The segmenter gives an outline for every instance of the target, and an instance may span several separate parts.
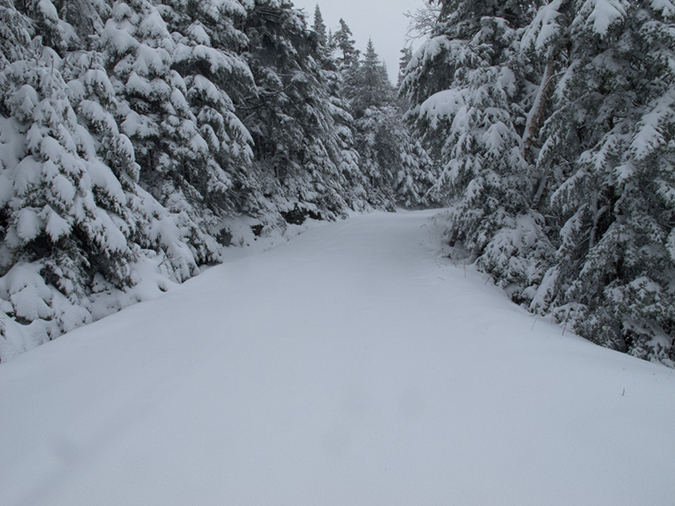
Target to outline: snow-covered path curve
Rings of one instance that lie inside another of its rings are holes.
[[[470,268],[464,271],[432,252],[427,213],[374,214],[318,227],[270,251],[216,267],[156,300],[142,303],[0,365],[0,503],[4,505],[140,505],[363,506],[428,505],[673,505],[675,496],[675,371],[601,349],[524,312]]]

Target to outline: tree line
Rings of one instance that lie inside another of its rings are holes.
[[[441,171],[435,187],[451,199],[452,206],[446,217],[448,242],[466,251],[517,302],[540,314],[548,314],[595,343],[674,367],[675,305],[675,108],[675,6],[671,1],[587,0],[522,1],[518,0],[442,0],[429,2],[429,8],[415,18],[429,36],[409,64],[401,87],[412,104],[407,114]]]
[[[675,5],[669,0],[431,0],[410,18],[424,40],[419,50],[403,49],[398,87],[393,87],[371,41],[360,53],[345,20],[328,30],[318,5],[311,22],[287,0],[0,0],[0,360],[135,302],[148,278],[162,291],[168,281],[181,282],[222,259],[223,249],[240,240],[230,218],[241,216],[258,237],[310,218],[332,220],[354,211],[443,205],[447,243],[493,278],[514,301],[571,329],[597,344],[675,367],[675,108]]]
[[[303,13],[286,0],[127,0],[0,0],[0,360],[133,303],[138,295],[130,290],[152,271],[164,279],[181,282],[200,272],[200,266],[220,262],[223,249],[238,239],[229,225],[232,216],[246,216],[256,236],[310,219],[333,220],[350,211],[426,205],[428,160],[402,120],[403,108],[371,43],[365,56],[357,52],[345,21],[334,34],[327,34],[318,6],[312,28]]]

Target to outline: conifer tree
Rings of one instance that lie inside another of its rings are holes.
[[[369,199],[374,206],[387,208],[393,210],[395,203],[399,202],[410,207],[428,204],[426,194],[431,184],[431,161],[421,145],[413,139],[403,120],[403,113],[394,89],[389,81],[386,69],[375,50],[373,42],[369,40],[363,60],[355,63],[345,71],[345,94],[349,100],[350,108],[355,120],[355,129],[356,147],[360,155],[361,169],[367,179]]]
[[[328,48],[328,40],[327,29],[325,24],[323,18],[319,5],[317,3],[315,10],[313,23],[312,27],[313,31],[317,34],[317,41],[319,46],[324,48]]]
[[[397,79],[397,88],[401,87],[403,80],[405,76],[405,72],[408,65],[412,59],[413,55],[412,48],[409,46],[405,46],[401,51],[401,56],[399,60],[399,71]]]
[[[106,62],[119,102],[118,114],[122,132],[132,140],[137,162],[140,166],[140,182],[158,202],[173,214],[180,232],[177,237],[158,238],[159,245],[174,244],[170,258],[174,276],[180,281],[198,273],[197,264],[215,261],[219,258],[219,246],[206,230],[211,220],[211,211],[208,206],[214,193],[223,194],[231,183],[226,174],[213,164],[208,143],[201,134],[197,120],[186,97],[188,93],[185,79],[173,68],[176,45],[159,10],[146,0],[131,0],[116,3],[104,30],[102,40]],[[189,249],[178,247],[180,243],[189,241]]]
[[[99,275],[119,289],[130,284],[130,263],[137,257],[131,240],[136,227],[125,192],[111,169],[99,155],[97,142],[81,123],[70,102],[72,91],[63,78],[64,63],[54,49],[40,44],[40,39],[34,39],[30,50],[21,58],[6,65],[0,74],[0,123],[10,136],[4,137],[0,151],[4,153],[0,167],[0,215],[4,238],[0,247],[0,297],[3,301],[3,311],[24,324],[43,319],[40,329],[26,331],[36,340],[54,337],[92,319],[90,313],[82,307],[82,299],[88,295],[94,275]],[[130,154],[118,145],[121,158],[133,165]],[[50,39],[61,49],[59,40]],[[133,178],[133,166],[128,175]]]
[[[29,45],[31,41],[31,22],[15,8],[12,0],[0,0],[0,71],[8,64],[12,62],[26,57]]]
[[[304,18],[287,3],[270,0],[256,0],[254,9],[246,20],[245,33],[249,39],[248,62],[255,78],[257,89],[238,110],[254,140],[255,165],[262,181],[260,205],[272,210],[299,207],[301,214],[331,218],[341,213],[347,204],[342,194],[344,179],[341,169],[342,155],[331,106],[328,84],[320,65],[320,58],[306,28]]]
[[[208,146],[208,153],[204,161],[208,179],[200,191],[209,210],[217,215],[245,208],[248,197],[244,189],[253,186],[251,170],[251,136],[235,113],[235,102],[241,102],[254,86],[252,73],[240,53],[247,43],[247,37],[234,25],[240,25],[248,13],[240,2],[223,3],[214,1],[201,2],[197,5],[185,0],[170,0],[164,9],[163,13],[176,40],[172,68],[180,74],[186,86],[186,98],[193,114],[200,134]]]
[[[675,265],[672,245],[675,184],[674,158],[670,146],[675,125],[673,102],[675,83],[672,64],[675,60],[674,46],[675,10],[663,3],[596,2],[574,2],[573,11],[565,10],[566,2],[553,2],[540,11],[540,18],[555,19],[557,37],[549,39],[549,48],[560,39],[567,41],[563,57],[567,63],[553,93],[555,103],[542,131],[537,163],[546,169],[552,216],[557,217],[556,228],[561,231],[556,263],[533,303],[533,307],[562,306],[557,312],[572,320],[578,333],[600,344],[646,358],[674,364],[675,302],[670,286],[675,278]]]
[[[337,59],[340,70],[344,70],[350,68],[357,60],[358,62],[359,54],[355,47],[355,40],[352,39],[352,31],[342,17],[339,21],[340,25],[340,29],[332,35],[332,43],[339,52],[339,55]]]
[[[449,216],[450,243],[460,243],[478,258],[479,265],[494,276],[502,286],[508,287],[515,300],[527,299],[526,291],[541,280],[552,252],[545,233],[543,216],[531,209],[533,169],[522,156],[521,133],[531,101],[528,83],[517,54],[519,30],[529,24],[528,3],[516,0],[475,2],[457,0],[443,2],[435,33],[414,56],[402,84],[402,89],[411,103],[410,118],[416,122],[432,155],[444,165],[436,190],[447,195],[456,202]]]
[[[326,85],[329,103],[329,112],[334,123],[337,147],[339,151],[338,169],[343,180],[344,198],[349,208],[357,210],[367,209],[369,205],[366,198],[368,184],[360,166],[360,158],[355,146],[355,134],[354,119],[350,111],[350,105],[345,96],[344,74],[338,70],[338,62],[331,48],[331,36],[326,34],[326,29],[320,9],[317,4],[312,30],[318,35],[316,59],[321,68],[322,78]]]

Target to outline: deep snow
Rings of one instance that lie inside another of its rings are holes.
[[[675,491],[675,371],[597,347],[517,307],[470,266],[457,265],[440,255],[430,212],[377,213],[317,227],[269,251],[217,266],[154,300],[142,302],[0,365],[0,505],[18,505],[252,505],[383,505],[628,505],[673,506]]]

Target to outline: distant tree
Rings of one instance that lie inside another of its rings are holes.
[[[360,157],[361,169],[368,179],[370,200],[373,205],[393,209],[394,203],[399,202],[411,207],[428,204],[426,193],[432,184],[431,169],[431,161],[422,147],[411,135],[403,120],[403,112],[397,99],[396,92],[389,81],[386,69],[375,50],[373,42],[369,40],[363,60],[345,70],[345,93],[355,120],[356,137],[356,147]]]
[[[401,56],[399,60],[399,71],[397,81],[397,88],[400,88],[402,84],[406,69],[408,65],[412,59],[413,55],[412,48],[407,46],[400,50]]]
[[[342,153],[331,100],[330,83],[322,67],[322,60],[306,29],[304,18],[288,4],[265,0],[256,0],[254,8],[246,20],[244,31],[250,41],[247,60],[256,82],[256,89],[237,110],[254,139],[254,162],[261,184],[258,202],[261,209],[281,209],[299,207],[302,214],[332,218],[342,213],[347,206],[344,196],[344,176],[341,171]]]
[[[312,28],[317,35],[318,41],[319,46],[324,48],[328,46],[328,38],[327,29],[325,24],[323,18],[319,5],[317,3],[315,10],[313,23]]]
[[[332,35],[332,43],[339,52],[338,61],[339,68],[343,70],[348,68],[358,61],[359,53],[355,47],[355,42],[352,38],[352,33],[346,22],[341,18],[339,21],[340,25],[340,29]]]

